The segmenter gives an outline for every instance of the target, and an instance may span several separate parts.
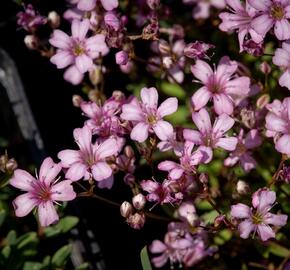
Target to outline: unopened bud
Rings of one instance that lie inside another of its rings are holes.
[[[236,189],[238,193],[238,194],[243,195],[244,195],[250,192],[250,188],[248,184],[245,182],[241,180],[240,179],[237,183]]]
[[[140,229],[144,226],[145,222],[145,214],[143,213],[136,213],[132,215],[131,215],[127,218],[127,222],[129,225],[131,227],[135,229]]]
[[[158,45],[159,50],[161,54],[166,55],[170,54],[171,50],[170,46],[169,46],[168,42],[164,41],[160,41]]]
[[[269,105],[270,100],[270,96],[267,94],[263,94],[263,95],[259,97],[256,103],[256,106],[260,109],[264,108],[268,103]]]
[[[173,64],[173,61],[171,57],[169,56],[165,56],[167,57],[163,57],[162,62],[165,68],[169,69]]]
[[[133,208],[131,204],[132,203],[130,203],[126,201],[125,201],[121,204],[120,209],[120,213],[124,218],[128,218],[132,213],[133,212]]]
[[[76,107],[80,107],[80,106],[83,101],[82,97],[78,95],[73,95],[72,100],[73,105]]]
[[[126,65],[128,63],[129,57],[127,52],[123,51],[118,51],[120,52],[116,53],[115,58],[117,64],[120,65]]]
[[[133,206],[138,210],[139,210],[143,209],[146,203],[146,199],[144,195],[140,193],[136,195],[135,195],[132,200]]]
[[[112,96],[116,101],[121,101],[125,99],[125,96],[123,92],[118,90],[114,90],[116,91],[113,91]]]
[[[52,28],[54,29],[59,27],[60,23],[60,17],[57,12],[53,11],[51,11],[51,13],[50,11],[48,15],[47,19],[48,17],[48,22],[51,27]]]
[[[209,178],[207,174],[205,173],[201,173],[199,177],[200,182],[203,184],[208,184]]]
[[[135,179],[134,175],[133,175],[129,173],[125,175],[124,180],[125,184],[129,185],[130,186],[134,184],[135,183]]]
[[[89,73],[89,78],[92,84],[95,85],[99,84],[100,83],[102,79],[102,75],[101,68],[97,66],[96,66],[90,70]]]
[[[154,10],[158,8],[160,4],[160,0],[147,0],[147,5],[148,5],[150,9]]]
[[[224,223],[226,217],[224,216],[226,215],[220,215],[216,217],[214,221],[214,227],[217,228],[221,226],[222,224],[223,223]]]
[[[11,160],[10,158],[6,164],[6,169],[8,172],[12,172],[17,169],[18,165],[15,159],[13,158],[11,158]]]
[[[266,75],[268,75],[271,71],[271,66],[265,61],[263,61],[260,65],[260,70]]]
[[[32,50],[36,50],[38,48],[39,42],[38,38],[34,35],[26,35],[24,39],[24,42],[27,48]]]
[[[199,219],[196,213],[196,210],[193,204],[189,202],[185,202],[181,204],[178,210],[178,214],[180,217],[182,219],[188,222],[189,225],[194,226],[198,225],[199,221]]]
[[[116,15],[112,12],[107,12],[104,18],[105,24],[109,27],[113,29],[114,31],[118,31],[119,30],[121,25],[120,22],[120,21]]]
[[[130,146],[126,146],[124,150],[125,155],[129,158],[133,158],[135,155],[133,148]]]

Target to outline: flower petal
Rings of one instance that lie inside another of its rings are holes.
[[[21,217],[25,216],[31,212],[33,208],[37,206],[37,200],[33,199],[33,197],[30,193],[26,193],[16,197],[17,198],[13,201],[13,205],[15,210],[15,214],[17,217]]]
[[[9,183],[13,186],[20,189],[24,191],[28,191],[33,190],[33,186],[32,185],[35,180],[36,182],[36,180],[32,175],[25,171],[20,169],[16,169],[14,172],[13,177],[11,178]]]
[[[168,137],[168,135],[173,133],[173,129],[172,125],[168,122],[167,121],[159,120],[153,127],[153,129],[155,133],[160,140],[166,140]]]
[[[191,101],[193,105],[193,109],[195,110],[199,110],[205,106],[208,102],[212,95],[211,93],[206,86],[203,86],[195,92],[191,99]]]
[[[38,213],[39,221],[41,226],[45,227],[57,222],[59,219],[58,215],[52,202],[50,201],[46,201],[48,202],[41,203],[38,208]]]
[[[78,162],[73,164],[72,164],[70,168],[67,171],[65,175],[66,179],[68,179],[72,181],[77,181],[84,177],[86,173],[88,168],[87,167],[85,164]]]
[[[256,226],[258,227],[258,233],[262,241],[266,241],[271,238],[274,238],[275,237],[275,233],[270,226],[269,226],[265,224],[260,224]]]
[[[53,181],[54,181],[61,170],[61,168],[60,164],[58,164],[54,163],[52,159],[49,157],[43,161],[43,162],[40,168],[39,175],[39,180],[42,181],[43,181],[48,185]]]
[[[206,134],[210,134],[211,132],[212,127],[210,118],[209,114],[206,109],[202,109],[198,112],[194,113],[192,113],[192,119],[195,124],[201,133]]]
[[[251,212],[249,206],[246,205],[241,203],[237,203],[239,204],[233,205],[231,207],[231,216],[235,218],[241,218],[241,219],[245,218],[249,218],[251,214]]]
[[[255,225],[249,220],[247,219],[245,220],[239,224],[238,228],[240,235],[240,237],[245,239],[249,237],[249,234],[255,229]]]
[[[132,130],[130,136],[132,140],[135,140],[141,143],[145,141],[148,137],[149,127],[149,125],[143,122],[139,122]]]
[[[95,151],[96,158],[97,160],[101,160],[113,155],[115,155],[118,151],[119,148],[116,140],[112,138],[109,138],[100,144],[97,148],[96,153]]]
[[[81,156],[79,151],[73,150],[63,150],[59,152],[57,156],[61,161],[61,166],[65,168],[67,168],[69,167],[73,164],[81,161]]]
[[[70,201],[76,198],[76,194],[74,191],[72,184],[72,182],[68,180],[64,180],[52,186],[51,191],[51,199],[55,201]]]
[[[169,115],[177,111],[178,107],[178,102],[177,98],[173,97],[166,99],[165,101],[161,103],[157,111],[157,112],[161,118],[167,115]]]
[[[142,101],[144,104],[144,105],[149,107],[150,108],[157,108],[158,102],[158,93],[156,89],[157,88],[152,87],[150,88],[142,88],[140,93]]]
[[[93,178],[97,181],[101,181],[108,178],[112,175],[112,170],[110,166],[105,162],[98,162],[92,166],[92,170]]]

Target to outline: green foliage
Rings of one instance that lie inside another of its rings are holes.
[[[147,247],[146,245],[141,251],[140,255],[141,259],[142,266],[143,270],[152,270],[152,268],[148,254]]]

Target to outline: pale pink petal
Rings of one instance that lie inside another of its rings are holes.
[[[281,138],[279,138],[275,145],[276,150],[280,152],[281,153],[285,154],[290,155],[290,135],[288,134],[283,135]]]
[[[64,180],[64,181],[59,182],[51,187],[51,199],[54,201],[70,201],[76,198],[76,194],[74,191],[72,184],[71,184],[72,182],[68,180]]]
[[[33,199],[33,197],[30,193],[26,193],[16,197],[17,198],[13,201],[13,205],[15,210],[15,215],[18,217],[23,217],[30,213],[31,212],[33,208],[37,206],[37,200]]]
[[[210,133],[212,128],[211,123],[210,117],[209,114],[206,109],[202,109],[198,112],[194,113],[192,113],[192,119],[195,124],[201,133],[206,134],[204,133],[208,134]]]
[[[247,172],[253,169],[257,166],[257,163],[253,157],[247,153],[244,153],[240,158],[241,165],[246,172]]]
[[[85,54],[83,54],[76,57],[75,62],[77,69],[82,73],[84,73],[91,69],[93,65],[93,60],[88,56]]]
[[[288,68],[281,76],[279,79],[279,84],[283,87],[285,87],[289,89],[290,91],[290,71]]]
[[[265,224],[260,224],[256,226],[259,228],[257,229],[259,230],[257,230],[260,237],[262,241],[266,241],[271,238],[274,238],[275,237],[275,233],[270,226],[269,226]]]
[[[92,132],[90,128],[86,126],[82,127],[84,128],[78,128],[74,129],[73,134],[75,140],[79,147],[81,151],[87,154],[92,154],[92,141],[91,143],[92,137]]]
[[[200,60],[197,60],[195,65],[193,66],[191,66],[191,71],[196,78],[200,80],[203,84],[206,84],[208,82],[209,78],[209,77],[213,75],[213,71],[211,67],[204,61]]]
[[[97,182],[97,184],[98,188],[102,189],[106,188],[107,189],[111,189],[114,183],[114,177],[112,174],[111,176],[101,181]]]
[[[274,20],[267,14],[263,14],[253,19],[251,23],[252,28],[259,34],[264,37],[266,34],[272,27],[274,23]],[[263,1],[258,1],[252,0],[256,2],[261,2]]]
[[[216,120],[213,127],[213,133],[216,138],[218,138],[222,137],[224,133],[225,133],[232,128],[235,122],[233,118],[230,117],[226,114],[221,114]]]
[[[287,133],[288,124],[285,120],[273,113],[268,113],[266,116],[266,128],[271,131],[281,132],[283,133]]]
[[[85,38],[90,26],[90,21],[87,19],[85,19],[81,21],[77,20],[73,20],[71,27],[72,34],[73,38],[76,38],[80,40],[80,41],[85,39]],[[86,1],[88,0],[84,0]]]
[[[208,102],[209,100],[212,96],[211,92],[210,92],[206,86],[203,86],[195,92],[191,99],[193,105],[193,109],[195,110],[199,110],[205,106]]]
[[[275,36],[279,39],[277,40],[286,40],[290,38],[290,25],[287,19],[281,19],[283,20],[278,20],[275,22],[274,29]]]
[[[225,88],[225,92],[231,96],[234,99],[242,97],[247,97],[250,91],[250,78],[248,77],[242,76],[244,77],[239,77],[234,79],[227,82]]]
[[[202,137],[200,132],[195,130],[188,129],[184,129],[183,132],[183,136],[186,141],[189,141],[194,143],[198,145],[202,144]]]
[[[239,224],[238,228],[240,235],[240,237],[245,239],[248,238],[250,233],[255,229],[255,225],[249,220],[247,220],[249,219],[245,220]]]
[[[178,102],[177,98],[173,97],[166,99],[165,101],[161,103],[157,111],[157,113],[161,118],[165,116],[169,115],[177,111],[178,107]]]
[[[132,121],[143,121],[144,119],[144,115],[138,103],[138,107],[137,105],[130,104],[126,104],[122,106],[122,114],[119,116],[125,120]]]
[[[223,114],[224,113],[230,115],[234,112],[233,111],[234,107],[232,99],[227,95],[225,94],[214,94],[213,96],[214,108],[215,112],[219,115]]]
[[[91,11],[96,5],[96,0],[79,0],[77,7],[79,10],[86,11]]]
[[[288,217],[287,215],[276,214],[268,213],[267,213],[263,220],[264,220],[264,223],[269,224],[276,226],[282,226],[286,225]]]
[[[52,202],[51,201],[47,201],[40,204],[38,208],[38,214],[40,225],[44,227],[48,226],[57,222],[59,219],[58,215]]]
[[[149,193],[155,192],[159,187],[159,184],[158,183],[151,180],[142,180],[140,184],[142,189],[145,191],[147,191]]]
[[[245,143],[244,141],[245,146],[247,149],[251,149],[260,146],[262,142],[261,138],[257,129],[251,129],[247,134],[245,138]]]
[[[81,110],[85,113],[86,116],[90,118],[94,118],[98,116],[101,112],[101,110],[95,102],[82,102],[80,106]]]
[[[98,58],[98,57],[106,55],[109,51],[109,49],[105,41],[105,36],[102,34],[98,34],[94,36],[87,39],[86,42],[86,46],[87,54],[92,58]]]
[[[65,168],[67,168],[71,166],[73,164],[81,161],[81,156],[79,151],[73,150],[63,150],[58,153],[58,157],[61,161],[61,166]]]
[[[245,218],[249,218],[251,214],[250,208],[246,205],[241,203],[237,203],[239,204],[233,205],[231,207],[231,216],[235,218],[241,218],[239,219]]]
[[[175,179],[173,180],[178,179],[182,176],[183,172],[184,174],[184,169],[181,168],[181,167],[177,167],[173,169],[169,172],[169,175],[170,179]]]
[[[52,159],[49,157],[43,161],[43,162],[40,168],[39,175],[39,179],[40,181],[44,181],[47,184],[49,184],[56,179],[57,175],[60,173],[61,169],[61,168],[60,164],[58,164],[54,163]]]
[[[101,0],[101,2],[105,10],[110,11],[118,7],[118,0]]]
[[[66,179],[68,179],[72,181],[77,181],[84,177],[88,169],[86,165],[81,163],[75,163],[71,165],[71,166],[67,171],[65,175]]]
[[[107,157],[115,155],[118,151],[118,147],[117,142],[115,139],[111,138],[106,140],[98,146],[96,151],[95,154],[97,160],[101,160],[107,158]]]
[[[271,0],[265,0],[261,1],[253,0],[248,0],[248,2],[251,6],[259,11],[263,11],[266,12],[269,8],[271,6],[272,2]]]
[[[130,136],[132,140],[135,140],[141,143],[145,141],[148,137],[149,127],[149,125],[143,122],[139,122],[132,130]]]
[[[140,96],[141,94],[141,99],[144,104],[150,108],[157,108],[158,100],[158,94],[157,90],[153,87],[149,88],[142,88],[141,91]]]
[[[290,65],[290,52],[286,51],[286,50],[281,48],[277,48],[275,52],[275,54],[272,59],[273,63],[278,66],[286,68]]]
[[[70,49],[71,45],[71,38],[64,32],[60,30],[56,29],[57,30],[54,30],[52,35],[50,39],[49,40],[50,44],[51,44],[55,47],[59,48],[60,49],[66,50]]]
[[[230,167],[234,166],[239,160],[239,156],[234,154],[233,155],[234,151],[229,157],[224,160],[224,165]]]
[[[151,260],[153,265],[157,268],[160,268],[165,265],[168,259],[168,256],[166,252],[163,253],[163,254],[157,257],[152,258],[152,260]]]
[[[219,138],[214,145],[216,147],[220,147],[226,150],[231,151],[235,150],[236,148],[237,143],[238,141],[236,137],[227,137],[223,138]]]
[[[172,125],[168,122],[167,121],[159,120],[153,127],[153,129],[155,133],[160,140],[166,140],[169,134],[173,133],[173,129]]]
[[[197,150],[201,152],[203,156],[201,160],[201,162],[205,163],[206,164],[210,162],[211,161],[213,156],[213,152],[211,147],[203,146],[199,146]]]
[[[112,170],[110,166],[105,162],[98,162],[92,166],[92,170],[93,178],[97,181],[101,181],[108,178],[112,175]]]
[[[274,191],[264,190],[259,190],[255,192],[252,197],[252,203],[254,207],[258,209],[259,212],[263,212],[266,208],[268,211],[270,206],[271,207],[274,203],[276,200],[276,194]]]
[[[164,162],[160,162],[158,165],[158,169],[164,171],[168,171],[173,169],[179,166],[178,165],[178,164],[172,161],[162,161]]]
[[[74,58],[72,54],[68,51],[58,51],[57,53],[50,58],[50,61],[57,66],[58,69],[62,69],[74,63]]]
[[[149,248],[150,252],[153,253],[163,253],[167,248],[165,244],[162,244],[164,243],[158,240],[154,240]]]
[[[20,169],[16,169],[14,172],[13,177],[11,178],[9,183],[13,186],[20,189],[24,191],[28,191],[33,190],[33,182],[37,180],[32,176],[32,175],[25,171]]]
[[[64,79],[74,85],[77,85],[81,83],[84,77],[83,72],[82,74],[74,64],[73,66],[69,67],[64,74]]]

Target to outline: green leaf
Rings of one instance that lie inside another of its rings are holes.
[[[148,255],[147,246],[145,246],[141,251],[140,255],[141,259],[142,266],[143,270],[152,270],[152,269],[149,257]]]
[[[43,266],[42,263],[38,262],[25,262],[24,267],[23,265],[23,270],[41,270]]]
[[[162,82],[161,83],[160,88],[162,92],[169,96],[177,97],[179,99],[184,100],[186,97],[186,93],[183,88],[182,88],[177,84],[171,83],[164,81]]]
[[[62,218],[57,225],[61,230],[64,234],[65,233],[69,231],[74,227],[76,226],[79,221],[79,219],[77,217],[73,216],[67,216],[63,218]]]
[[[8,245],[14,245],[16,243],[17,235],[16,237],[16,232],[13,230],[9,231],[9,232],[6,237],[6,241]]]
[[[72,245],[68,244],[70,245],[66,245],[61,248],[53,255],[52,260],[52,264],[55,266],[59,267],[63,266],[66,262],[67,259],[70,254],[72,249]]]
[[[6,217],[6,211],[3,209],[1,209],[0,212],[0,227],[2,225]]]
[[[83,263],[74,269],[77,270],[84,270],[88,269],[89,265],[90,264],[86,262],[84,263]]]
[[[204,220],[206,224],[213,223],[214,223],[215,218],[219,215],[217,211],[216,210],[212,210],[212,211],[206,213],[201,216],[203,220]]]
[[[174,113],[164,118],[175,125],[180,125],[184,123],[188,120],[189,114],[190,112],[186,106],[179,106],[178,110]]]
[[[270,252],[275,255],[281,257],[285,258],[290,256],[290,250],[285,247],[282,246],[277,243],[273,242],[271,242],[268,247]]]
[[[52,227],[48,227],[44,229],[44,233],[47,238],[55,236],[61,233],[61,229],[56,227],[57,226],[50,226]]]
[[[29,232],[19,237],[16,242],[18,250],[19,249],[20,249],[28,245],[34,243],[32,244],[36,244],[38,241],[37,234],[34,232]]]
[[[1,253],[3,256],[3,257],[7,259],[10,255],[11,251],[11,247],[8,245],[6,246],[2,249]]]

